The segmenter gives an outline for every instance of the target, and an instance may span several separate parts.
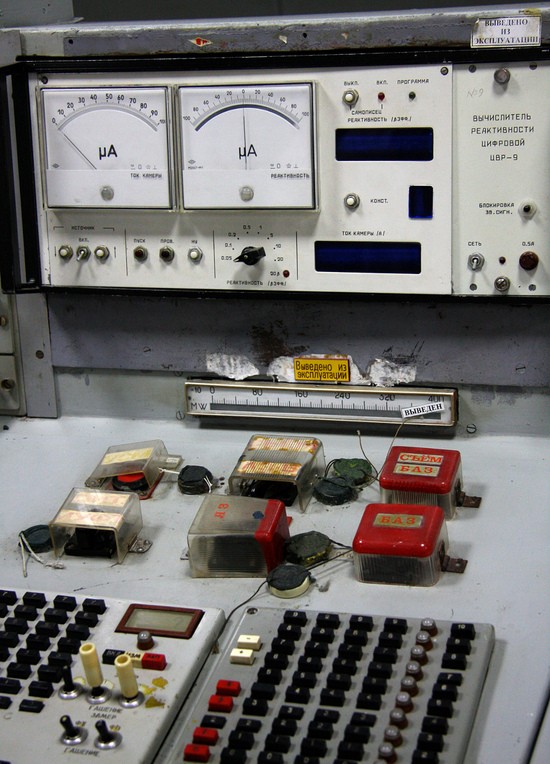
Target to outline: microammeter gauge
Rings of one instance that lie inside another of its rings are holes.
[[[172,204],[167,116],[167,89],[163,87],[148,88],[129,87],[125,88],[54,88],[41,90],[43,125],[44,171],[47,203],[49,207],[130,208],[170,208]]]
[[[186,413],[195,416],[260,417],[276,419],[286,419],[349,422],[398,425],[405,422],[407,426],[422,426],[450,428],[456,426],[458,415],[458,391],[451,388],[420,388],[374,387],[343,385],[326,385],[206,380],[190,380],[185,383],[185,399]]]
[[[178,89],[181,118],[183,203],[186,209],[293,209],[306,209],[315,207],[313,119],[313,87],[311,83],[284,84],[189,86]]]

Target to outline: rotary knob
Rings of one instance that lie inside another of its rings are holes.
[[[262,247],[246,246],[242,251],[240,255],[236,259],[235,257],[235,262],[241,262],[246,265],[251,266],[257,264],[260,260],[266,256],[264,248]]]

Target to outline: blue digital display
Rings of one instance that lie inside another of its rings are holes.
[[[433,128],[418,127],[410,128],[397,128],[384,127],[380,128],[349,128],[336,130],[336,160],[342,161],[433,161],[434,141]]]
[[[315,246],[315,269],[319,272],[350,273],[420,274],[421,270],[421,245],[417,242],[394,242],[378,241],[374,242],[354,241],[316,241]]]

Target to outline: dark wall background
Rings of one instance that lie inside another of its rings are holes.
[[[121,0],[73,0],[75,15],[86,21],[125,21],[243,17],[364,12],[375,11],[427,8],[460,7],[476,4],[449,0],[429,0],[428,2],[407,0],[233,0],[204,0],[200,3],[189,0]],[[483,6],[503,4],[494,0],[489,0]]]

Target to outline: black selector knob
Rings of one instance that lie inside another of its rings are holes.
[[[236,259],[235,257],[235,262],[241,262],[249,266],[257,264],[260,260],[266,256],[264,248],[262,247],[246,246],[242,251],[240,255]]]

